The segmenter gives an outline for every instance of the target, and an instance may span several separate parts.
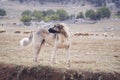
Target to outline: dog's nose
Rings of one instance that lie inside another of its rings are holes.
[[[50,27],[48,30],[51,34],[53,31]]]
[[[55,30],[51,28],[50,28],[47,30],[51,33],[60,33],[60,32]]]

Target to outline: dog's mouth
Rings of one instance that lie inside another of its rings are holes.
[[[60,33],[60,31],[55,30],[51,28],[50,28],[47,30],[51,33]]]

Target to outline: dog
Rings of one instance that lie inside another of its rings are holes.
[[[33,45],[33,54],[34,52],[33,61],[36,62],[37,62],[38,55],[41,49],[44,45],[46,43],[52,46],[53,46],[53,51],[51,55],[51,62],[54,63],[55,59],[55,54],[57,50],[57,49],[62,48],[66,50],[67,54],[66,57],[67,55],[67,64],[71,65],[70,64],[70,59],[71,55],[70,51],[71,45],[71,33],[69,29],[65,24],[62,23],[56,24],[52,27],[48,29],[38,29],[35,31],[33,31],[29,37],[26,37],[21,40],[20,43],[21,46],[25,46],[29,44],[31,41]]]

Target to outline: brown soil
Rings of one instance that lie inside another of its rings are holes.
[[[98,72],[80,71],[76,71],[72,70],[62,69],[54,68],[46,66],[39,66],[29,67],[21,66],[10,64],[0,64],[0,80],[120,80],[120,73],[112,73]]]

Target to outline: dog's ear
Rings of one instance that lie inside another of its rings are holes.
[[[63,29],[65,27],[63,25],[59,24],[58,26],[59,30]]]
[[[68,37],[68,35],[64,27],[66,27],[62,24],[60,24],[60,27],[58,28],[60,28],[62,33],[63,33],[65,37]]]

